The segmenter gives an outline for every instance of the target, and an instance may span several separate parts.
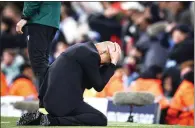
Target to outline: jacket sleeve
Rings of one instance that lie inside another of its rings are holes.
[[[90,56],[86,58],[90,60],[86,61],[82,64],[83,69],[86,74],[88,79],[94,89],[99,92],[102,91],[109,80],[113,75],[115,70],[115,66],[114,64],[110,64],[102,66],[100,69],[99,64],[97,57],[96,56],[92,57],[94,56]]]
[[[37,13],[39,9],[42,2],[24,2],[24,6],[23,11],[22,19],[24,19],[28,20]]]

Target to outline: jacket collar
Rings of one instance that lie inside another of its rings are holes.
[[[88,43],[87,41],[88,47],[89,45],[92,50],[93,48],[94,53],[98,54],[98,56],[99,66],[101,63],[100,64],[101,60],[101,59],[98,51],[96,47],[94,42],[90,41]]]

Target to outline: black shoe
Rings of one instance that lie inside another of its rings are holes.
[[[30,113],[26,113],[22,115],[17,123],[18,126],[25,125],[40,125],[40,121],[41,117],[43,114],[38,111]]]
[[[40,125],[45,126],[51,126],[51,124],[47,115],[43,115],[40,120]]]

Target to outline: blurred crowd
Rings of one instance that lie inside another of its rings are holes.
[[[120,45],[123,52],[122,58],[118,64],[114,75],[110,80],[103,91],[98,93],[93,89],[84,91],[84,97],[112,97],[116,91],[147,91],[155,94],[155,101],[160,104],[162,112],[161,123],[173,124],[178,121],[168,115],[175,115],[175,111],[169,109],[172,103],[176,108],[181,109],[180,101],[177,98],[185,97],[189,105],[194,95],[192,92],[194,89],[194,29],[194,2],[146,2],[142,2],[62,2],[61,11],[61,19],[60,28],[53,39],[49,58],[50,64],[63,52],[69,47],[77,43],[84,43],[88,41],[99,42],[108,40],[116,42]],[[15,27],[21,16],[23,6],[23,2],[6,2],[1,12],[1,35],[0,39],[1,45],[0,49],[1,63],[1,96],[8,95],[24,96],[28,100],[37,99],[37,83],[29,62],[26,40],[26,36],[16,34]],[[184,122],[193,118],[191,115],[184,118],[187,120],[180,123],[191,125],[191,123]],[[171,103],[171,99],[176,99],[177,102]]]

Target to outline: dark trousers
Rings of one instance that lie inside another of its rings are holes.
[[[93,108],[93,107],[82,101],[78,106],[78,107],[68,114],[66,116],[62,117],[58,117],[57,115],[53,115],[49,114],[48,117],[51,124],[51,125],[56,126],[107,126],[107,120],[106,116],[97,110]],[[57,106],[55,106],[53,107],[57,109]],[[62,109],[61,111],[63,111]]]
[[[37,24],[31,24],[27,26],[27,41],[29,57],[33,71],[37,79],[38,83],[38,90],[40,90],[41,84],[43,83],[44,77],[48,68],[49,64],[49,53],[50,45],[54,37],[57,30],[56,28],[48,26]],[[39,91],[39,97],[40,103],[40,107],[44,107],[43,104],[43,96],[44,96],[43,92]]]

